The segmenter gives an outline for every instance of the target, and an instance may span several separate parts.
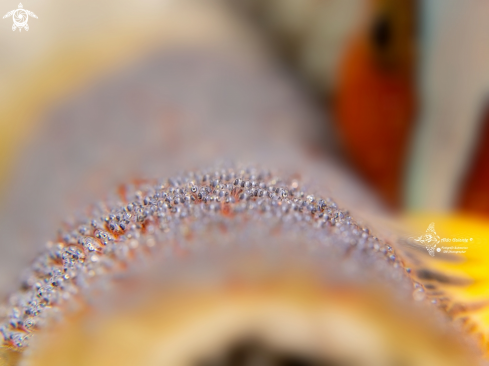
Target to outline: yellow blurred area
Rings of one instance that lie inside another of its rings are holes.
[[[437,366],[462,365],[473,360],[463,355],[462,349],[456,339],[428,328],[424,322],[414,322],[384,294],[356,288],[331,289],[311,277],[292,272],[294,276],[283,274],[277,279],[261,279],[259,283],[244,283],[216,288],[179,286],[160,297],[155,293],[135,308],[114,310],[103,316],[94,315],[88,307],[80,316],[70,319],[40,341],[26,361],[33,365],[124,365],[200,365],[199,361],[219,357],[222,351],[241,340],[255,339],[279,351],[302,355],[314,354],[334,364],[345,362],[370,366],[389,365],[394,361],[421,366]]]
[[[442,274],[469,281],[468,286],[461,286],[446,284],[440,285],[445,294],[457,304],[465,304],[466,309],[455,317],[468,317],[476,323],[478,327],[473,333],[483,333],[482,344],[488,352],[489,348],[489,293],[489,236],[489,223],[487,219],[472,215],[428,213],[415,213],[405,216],[402,220],[413,236],[419,235],[425,232],[427,227],[431,222],[435,223],[436,232],[440,238],[450,238],[452,242],[441,242],[436,246],[449,248],[460,247],[466,247],[465,253],[451,254],[451,258],[436,257],[427,259],[427,267]],[[453,241],[455,239],[467,239],[467,242]]]

